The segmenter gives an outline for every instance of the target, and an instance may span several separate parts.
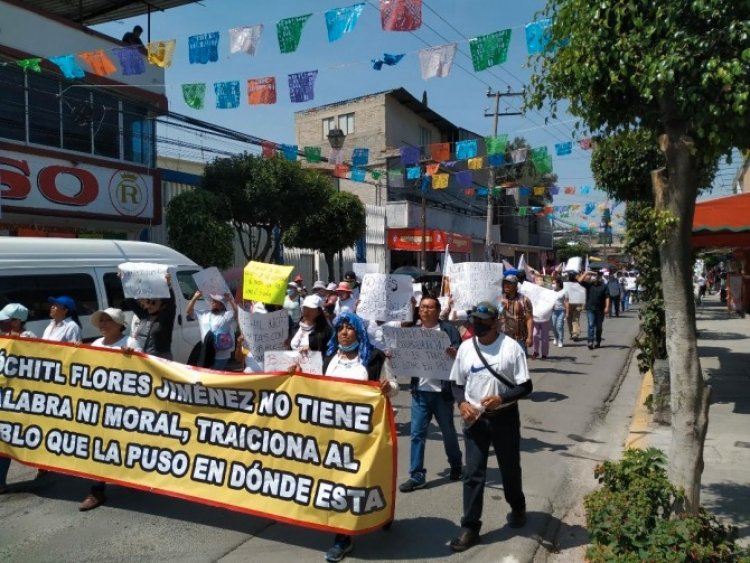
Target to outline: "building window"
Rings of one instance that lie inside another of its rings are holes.
[[[128,103],[123,103],[123,138],[124,160],[130,161],[152,167],[154,160],[153,155],[155,146],[154,141],[154,123],[148,116],[148,111],[144,108]]]
[[[419,126],[419,142],[421,155],[424,159],[427,155],[428,149],[428,145],[432,144],[432,131],[422,126]]]
[[[91,94],[87,89],[70,88],[62,97],[63,148],[74,151],[88,153],[92,153],[92,117]]]
[[[25,116],[24,72],[17,66],[13,64],[3,64],[0,60],[0,80],[2,84],[2,95],[0,95],[0,137],[23,141],[26,135]]]
[[[119,103],[118,99],[105,93],[93,92],[93,119],[94,153],[97,155],[120,159],[120,150]]]
[[[338,127],[342,130],[345,135],[349,135],[354,133],[354,129],[355,125],[354,120],[354,113],[346,113],[338,116]]]
[[[336,128],[336,121],[334,117],[324,118],[322,121],[322,133],[324,138],[326,138],[331,130]]]
[[[61,144],[61,115],[59,89],[59,81],[47,76],[30,73],[27,75],[28,85],[28,103],[29,137],[30,142],[42,145],[59,148]]]

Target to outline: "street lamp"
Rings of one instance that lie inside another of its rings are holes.
[[[334,128],[329,130],[327,136],[331,149],[338,150],[342,149],[345,141],[346,135],[340,128]],[[343,264],[342,249],[338,253],[339,275],[339,279],[343,279]],[[340,192],[340,178],[334,174],[336,181],[337,192]]]

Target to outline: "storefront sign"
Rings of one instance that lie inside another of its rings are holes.
[[[424,230],[425,250],[428,251],[443,252],[449,244],[451,252],[462,253],[470,253],[472,249],[472,242],[469,236],[432,229]],[[392,228],[388,230],[388,246],[390,250],[422,251],[422,246],[423,232],[421,228]]]
[[[124,163],[109,162],[68,153],[44,150],[25,152],[6,149],[12,145],[0,144],[0,195],[4,212],[18,212],[32,214],[107,218],[124,221],[159,223],[161,218],[155,200],[155,190],[158,184],[153,174]]]

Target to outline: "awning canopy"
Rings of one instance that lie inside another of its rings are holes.
[[[469,253],[472,249],[472,241],[470,236],[463,235],[432,229],[425,230],[426,251],[439,252],[444,252],[447,244],[450,252]],[[388,248],[392,250],[413,251],[422,251],[423,232],[421,228],[390,228],[388,231]]]
[[[122,0],[25,0],[23,4],[39,11],[86,25],[94,25],[141,15],[151,12],[162,11],[198,1],[199,0],[142,0],[138,1]]]
[[[713,199],[696,204],[693,225],[692,244],[694,248],[735,247],[745,247],[750,248],[750,192],[736,195]]]

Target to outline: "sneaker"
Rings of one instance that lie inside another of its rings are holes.
[[[87,511],[92,510],[98,507],[106,501],[106,497],[103,493],[96,491],[92,491],[82,502],[79,506],[79,511]]]
[[[479,543],[480,539],[478,532],[468,529],[464,529],[460,535],[450,541],[449,548],[455,552],[463,552]]]
[[[338,541],[325,553],[325,560],[329,562],[338,562],[343,560],[347,554],[351,552],[353,548],[353,543],[350,537],[343,541]]]
[[[507,519],[509,527],[516,529],[521,528],[526,525],[527,520],[525,508],[520,510],[513,510],[508,514]]]
[[[594,344],[592,343],[588,343],[588,348],[591,350],[595,349],[594,348]]]
[[[449,479],[452,481],[457,481],[461,479],[462,477],[462,467],[458,466],[459,467],[451,467],[449,474]]]
[[[556,338],[553,343],[555,347],[556,346],[558,345],[558,341]]]
[[[557,347],[559,348],[563,348],[563,344],[564,343],[560,342],[558,344],[557,342]]]
[[[532,355],[532,359],[538,359],[539,357],[538,353],[536,352],[535,351]]]
[[[404,493],[411,492],[415,490],[423,488],[425,485],[425,481],[418,481],[412,478],[410,478],[399,486],[399,490]]]

